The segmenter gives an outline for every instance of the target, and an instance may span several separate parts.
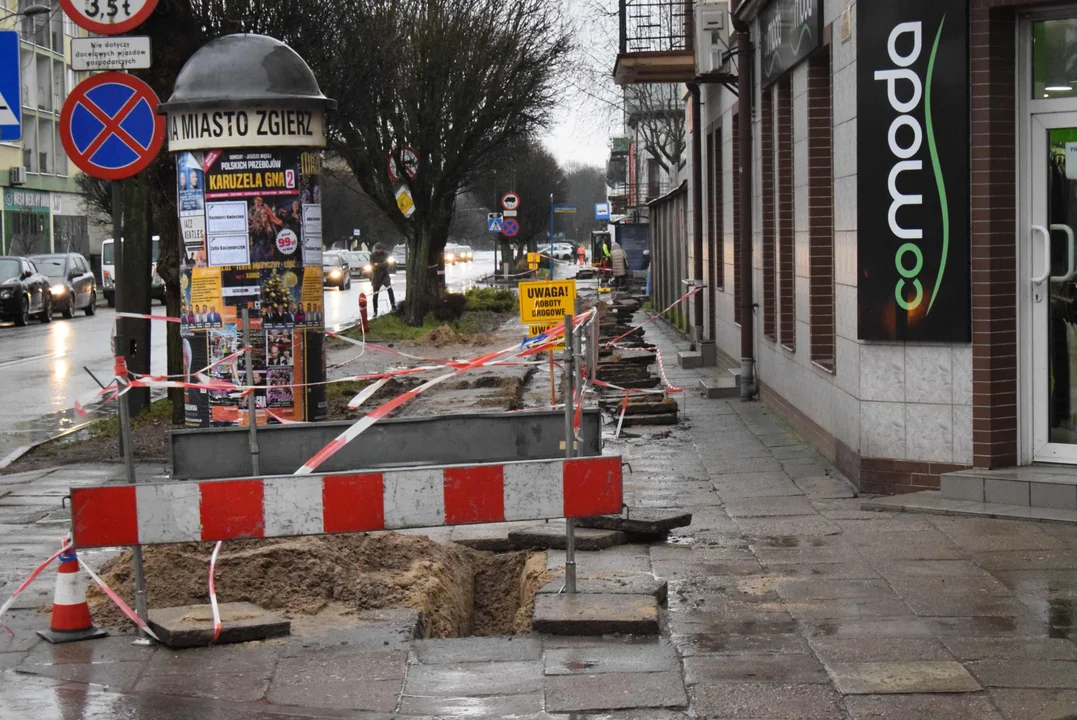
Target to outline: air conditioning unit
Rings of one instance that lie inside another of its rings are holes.
[[[13,186],[25,184],[27,179],[27,171],[25,166],[14,166],[9,169],[9,184]]]
[[[728,2],[697,2],[694,7],[695,16],[696,72],[700,75],[719,71],[722,65],[722,57],[730,45],[730,27]]]

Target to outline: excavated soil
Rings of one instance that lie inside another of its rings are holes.
[[[548,580],[544,554],[524,552],[499,554],[477,551],[451,543],[439,544],[424,536],[378,533],[227,542],[218,557],[215,582],[219,602],[248,601],[286,616],[314,620],[319,613],[345,614],[356,611],[403,606],[421,611],[425,637],[511,634],[529,629],[535,592]],[[158,608],[208,602],[208,564],[213,545],[209,542],[144,547],[148,606]],[[106,565],[101,573],[105,582],[133,606],[131,556],[129,550]],[[105,626],[126,626],[128,622],[116,607],[95,588],[88,589],[88,598],[95,621]]]

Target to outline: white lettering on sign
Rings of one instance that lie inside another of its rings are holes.
[[[324,115],[321,111],[271,108],[242,108],[230,110],[209,110],[169,113],[167,122],[169,151],[230,148],[253,146],[291,146],[322,147],[326,144],[324,129]]]
[[[922,24],[918,22],[907,22],[896,25],[891,32],[887,44],[889,58],[897,68],[875,71],[874,78],[887,83],[887,95],[890,106],[897,114],[888,131],[888,147],[896,161],[888,175],[888,190],[892,200],[888,213],[889,231],[897,238],[903,240],[923,240],[922,228],[906,228],[901,225],[897,214],[904,206],[922,206],[922,194],[903,194],[898,188],[898,180],[903,172],[922,172],[923,160],[912,159],[921,148],[923,132],[919,120],[911,114],[919,105],[923,94],[921,78],[910,67],[919,58],[922,48]],[[901,277],[895,285],[895,299],[903,311],[917,308],[923,300],[923,289],[921,281],[917,277],[923,266],[923,255],[920,246],[913,242],[906,242],[898,248],[895,254],[895,265]],[[912,48],[907,55],[899,54],[896,41],[903,34],[911,34]],[[898,132],[903,127],[908,128],[913,136],[905,147],[898,140]],[[907,82],[908,99],[898,98],[898,81]],[[911,302],[905,298],[906,280],[911,280],[915,294]],[[911,262],[905,257],[912,254]]]
[[[71,66],[74,71],[92,71],[146,69],[151,67],[150,38],[145,36],[125,36],[120,37],[86,38],[72,38],[71,43]]]

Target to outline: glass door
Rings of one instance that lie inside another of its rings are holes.
[[[1074,231],[1077,226],[1077,112],[1033,115],[1031,125],[1032,194],[1031,223],[1025,234],[1031,288],[1033,377],[1034,457],[1035,461],[1077,463],[1077,262]]]

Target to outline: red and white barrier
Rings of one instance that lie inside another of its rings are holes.
[[[74,544],[82,548],[296,536],[584,516],[618,513],[622,510],[622,473],[619,455],[581,458],[317,475],[107,486],[71,490]]]

